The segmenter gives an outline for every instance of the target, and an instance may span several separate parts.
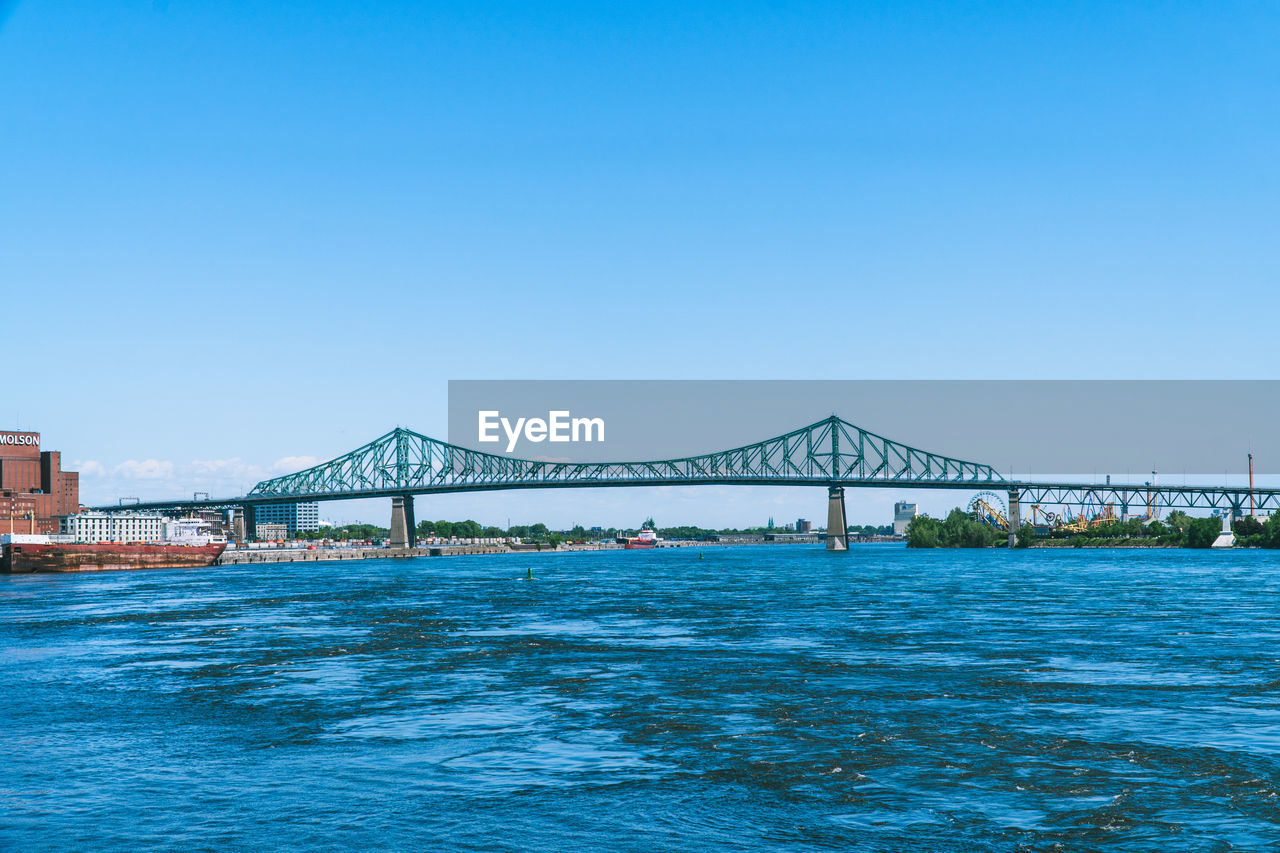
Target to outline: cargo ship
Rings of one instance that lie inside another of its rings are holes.
[[[148,537],[134,537],[124,531],[124,523],[118,524],[115,530],[106,532],[111,539],[92,533],[88,526],[65,522],[64,527],[81,532],[61,535],[15,534],[0,535],[0,573],[19,573],[99,571],[139,568],[174,568],[211,566],[228,546],[224,537],[210,535],[208,523],[196,518],[170,519],[132,515],[118,517],[134,525],[133,530]],[[80,520],[103,521],[83,515]]]
[[[147,568],[205,567],[212,565],[227,547],[227,542],[211,542],[203,544],[137,543],[85,543],[35,542],[18,540],[4,543],[0,555],[0,573],[68,572]],[[34,539],[38,537],[21,537],[21,539]]]
[[[617,540],[619,544],[623,544],[625,549],[647,549],[654,548],[658,539],[654,530],[647,528],[640,530],[637,536],[633,538],[621,537]]]

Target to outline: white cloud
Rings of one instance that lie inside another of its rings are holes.
[[[313,456],[287,456],[276,461],[271,467],[271,472],[288,473],[292,473],[309,468],[317,464],[319,460]]]
[[[238,457],[224,459],[204,460],[195,460],[190,464],[188,474],[193,477],[199,478],[232,479],[261,479],[264,472],[261,467],[247,462]]]
[[[113,474],[132,479],[170,479],[173,475],[173,466],[172,462],[153,459],[135,460],[130,459],[118,464],[113,470]]]
[[[190,495],[197,491],[210,493],[217,498],[243,494],[257,483],[270,477],[315,465],[318,460],[310,456],[291,456],[282,458],[270,465],[248,461],[240,457],[194,460],[181,464],[155,459],[130,459],[111,466],[93,459],[75,463],[85,480],[82,501],[89,504],[112,503],[121,495],[135,495],[147,500]]]
[[[94,460],[87,460],[83,461],[74,461],[72,470],[78,471],[81,477],[101,477],[107,475],[107,470],[101,462]]]

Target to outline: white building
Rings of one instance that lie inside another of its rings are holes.
[[[112,542],[116,543],[160,541],[164,538],[164,524],[166,520],[161,514],[134,512],[111,513],[101,512],[86,512],[63,517],[60,522],[60,533],[71,537],[77,542]]]
[[[893,531],[895,535],[904,535],[908,524],[917,516],[917,505],[914,503],[900,502],[894,503],[894,512]]]
[[[258,525],[269,524],[283,524],[290,534],[300,531],[314,531],[319,529],[320,523],[317,501],[291,504],[262,505],[255,508],[255,520]]]
[[[190,517],[177,519],[165,519],[163,526],[164,537],[165,541],[176,544],[195,545],[203,545],[213,541],[225,541],[224,537],[214,534],[209,523],[197,518]]]
[[[266,522],[258,521],[255,526],[255,538],[261,540],[267,540],[274,541],[283,540],[288,538],[288,530],[285,524],[270,522]]]

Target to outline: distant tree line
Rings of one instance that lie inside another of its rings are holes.
[[[608,540],[620,537],[635,536],[641,528],[654,529],[663,539],[705,539],[718,535],[761,535],[783,531],[779,528],[765,526],[738,528],[706,528],[690,525],[658,527],[650,516],[637,528],[603,528],[590,531],[580,524],[566,530],[553,531],[546,524],[514,525],[506,529],[496,526],[484,526],[472,519],[458,521],[440,520],[418,522],[415,534],[420,538],[436,537],[444,539],[501,538],[517,538],[527,542],[558,543],[562,541],[584,541],[597,538]],[[305,540],[375,540],[389,538],[390,532],[388,528],[370,524],[348,524],[336,527],[325,526],[313,531],[297,531],[294,538]],[[847,529],[851,535],[882,535],[892,533],[892,526],[853,525]]]
[[[349,524],[337,527],[323,526],[317,530],[311,531],[298,531],[294,534],[295,538],[309,541],[325,539],[342,541],[359,540],[375,540],[388,538],[390,534],[390,529],[368,524]]]
[[[1173,510],[1164,521],[1135,519],[1106,521],[1081,531],[1054,529],[1046,537],[1029,524],[1019,529],[1016,539],[1017,547],[1027,547],[1040,538],[1063,540],[1078,546],[1126,543],[1157,545],[1171,547],[1209,548],[1223,530],[1220,517],[1193,517],[1180,510]],[[908,547],[920,548],[955,547],[993,547],[1007,544],[1007,534],[976,519],[963,509],[955,508],[942,520],[919,515],[909,523],[906,533]],[[1280,548],[1280,522],[1273,517],[1269,522],[1248,516],[1237,520],[1232,527],[1238,546]]]
[[[848,527],[847,530],[850,535],[874,536],[877,535],[893,535],[893,524],[876,526],[874,525],[853,525]]]
[[[647,528],[655,530],[659,536],[668,539],[698,539],[717,534],[732,533],[766,533],[766,528],[730,529],[717,529],[689,526],[657,527],[651,517],[635,528],[602,528],[590,530],[579,524],[565,530],[553,531],[546,524],[514,525],[505,529],[494,526],[483,527],[473,520],[457,521],[438,520],[420,522],[417,526],[418,537],[463,538],[493,538],[510,537],[533,542],[574,541],[585,541],[591,539],[609,539],[637,535],[640,529]]]
[[[519,530],[523,532],[508,532],[496,526],[483,526],[471,519],[460,521],[451,521],[443,520],[418,522],[416,529],[417,537],[462,538],[501,538],[507,536],[521,536],[528,537],[530,528],[512,528],[513,531]],[[533,528],[540,528],[539,534],[544,535],[548,532],[544,525],[534,525]]]

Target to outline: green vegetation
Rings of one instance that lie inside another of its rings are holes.
[[[1026,524],[1017,534],[1015,547],[1026,548],[1038,543],[1082,547],[1114,545],[1209,548],[1222,530],[1219,517],[1193,517],[1180,510],[1173,510],[1164,521],[1134,519],[1102,523],[1081,532],[1055,530],[1045,534]],[[467,519],[462,521],[422,521],[417,526],[417,536],[461,539],[518,537],[521,541],[554,545],[566,541],[608,540],[637,534],[639,529],[612,528],[589,531],[580,524],[566,531],[552,531],[543,523],[513,526],[506,530]],[[965,510],[956,507],[942,520],[921,515],[912,520],[906,531],[909,548],[1001,547],[1007,544],[1007,534],[973,519]],[[1233,524],[1237,547],[1280,548],[1280,522],[1245,516]],[[688,525],[658,528],[650,517],[642,525],[655,529],[662,538],[672,540],[696,540],[718,535],[761,535],[778,531],[765,526],[715,529]],[[391,533],[387,528],[369,524],[352,524],[296,533],[297,540],[386,540]],[[892,526],[853,525],[848,528],[850,535],[884,535],[892,532]]]
[[[324,539],[344,541],[357,540],[375,540],[388,538],[390,534],[390,529],[368,524],[349,524],[337,528],[329,527],[322,527],[315,531],[298,531],[295,535],[296,539],[309,540],[319,540]]]
[[[1163,521],[1135,519],[1124,521],[1114,520],[1094,525],[1083,531],[1055,530],[1040,532],[1030,525],[1020,528],[1016,538],[1016,547],[1025,548],[1037,543],[1079,547],[1104,546],[1147,546],[1209,548],[1221,533],[1223,521],[1218,517],[1193,517],[1180,510],[1174,510]],[[954,547],[987,547],[1004,545],[1008,541],[1005,533],[975,520],[964,510],[956,508],[943,520],[918,515],[907,527],[908,547],[919,548]],[[1246,516],[1233,524],[1237,546],[1280,548],[1280,520],[1265,521]]]
[[[1186,547],[1195,548],[1209,548],[1222,532],[1223,526],[1222,519],[1209,517],[1192,519],[1186,527],[1184,535]]]
[[[416,528],[416,535],[420,537],[461,538],[491,538],[502,537],[509,534],[497,527],[483,527],[478,522],[469,519],[462,521],[450,521],[444,520],[419,522]],[[546,528],[542,527],[544,534]]]
[[[943,521],[922,515],[916,517],[908,524],[906,532],[908,548],[924,548],[991,547],[1007,543],[1007,536],[994,528],[976,520],[963,509],[954,508]]]
[[[1233,526],[1233,531],[1237,538],[1237,545],[1249,547],[1280,548],[1280,520],[1276,515],[1272,515],[1271,520],[1263,521],[1247,516],[1236,521]]]
[[[635,537],[644,526],[655,530],[660,537],[670,540],[696,540],[718,535],[760,535],[784,531],[766,526],[739,528],[707,528],[691,525],[659,527],[650,516],[635,528],[600,528],[589,530],[580,524],[564,531],[553,531],[546,524],[514,525],[507,529],[491,526],[482,526],[474,520],[454,521],[443,520],[418,522],[416,532],[418,537],[460,538],[494,538],[515,537],[525,542],[556,543],[567,541],[612,540],[619,537]],[[850,535],[883,535],[892,533],[892,526],[855,525],[848,528]],[[326,538],[323,531],[308,538]],[[382,538],[390,534],[384,529],[380,529]],[[350,525],[351,528],[364,528],[370,526]],[[816,530],[813,535],[822,535]]]

